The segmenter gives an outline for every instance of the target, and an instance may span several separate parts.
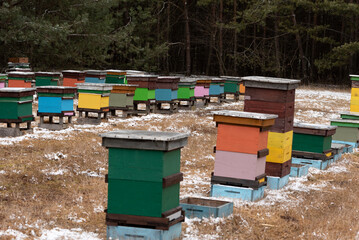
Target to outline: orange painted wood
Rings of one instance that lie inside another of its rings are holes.
[[[26,82],[22,80],[13,80],[9,79],[8,82],[8,87],[24,88],[31,88],[31,82]]]
[[[83,83],[86,81],[82,80],[84,81],[79,81],[78,79],[74,78],[63,78],[63,86],[74,87],[78,86],[75,84],[78,83]]]
[[[214,121],[216,121],[218,123],[227,123],[232,124],[249,126],[262,127],[268,127],[274,125],[275,121],[275,119],[263,120],[257,119],[241,118],[228,116],[218,115],[214,115]]]
[[[226,151],[244,153],[253,154],[257,154],[258,151],[267,148],[268,131],[260,132],[260,129],[255,127],[242,126],[226,124],[218,124],[217,140],[216,149],[220,151]]]

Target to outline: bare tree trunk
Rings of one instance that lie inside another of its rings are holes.
[[[170,0],[167,5],[167,27],[166,40],[168,44],[170,41],[170,11],[171,10],[170,7],[171,5]],[[166,56],[166,72],[168,75],[170,70],[169,63],[169,50],[170,46],[168,46]]]
[[[185,27],[186,43],[185,41],[186,53],[186,74],[188,77],[191,73],[191,47],[190,36],[189,19],[187,1],[188,0],[183,0],[184,8]]]
[[[223,69],[224,65],[223,58],[223,0],[220,0],[219,18],[219,25],[220,23],[219,30],[219,61],[220,75],[224,75],[224,71]]]
[[[210,35],[210,39],[208,55],[206,70],[206,75],[209,75],[209,72],[211,64],[212,54],[215,42],[216,34],[216,29],[217,29],[215,25],[216,20],[215,17],[215,11],[216,7],[214,2],[212,5],[212,11],[213,27],[211,29]]]
[[[305,80],[307,80],[306,65],[306,60],[304,56],[304,54],[302,42],[299,32],[300,31],[296,31],[296,33],[295,33],[298,46],[299,51],[299,55],[301,62],[302,74]],[[292,18],[293,24],[296,29],[297,26],[296,16],[293,10],[292,12]]]
[[[235,26],[234,30],[233,47],[233,52],[234,66],[234,71],[233,71],[236,76],[237,74],[237,30]],[[233,22],[236,22],[237,10],[237,0],[234,0],[233,3],[233,12],[234,10]]]
[[[282,77],[281,70],[281,57],[279,45],[279,36],[278,38],[279,30],[279,20],[277,14],[275,17],[275,35],[274,39],[275,47],[276,65],[276,74],[278,77]]]
[[[312,47],[311,56],[311,60],[310,62],[312,67],[310,68],[311,74],[311,75],[314,79],[314,63],[316,56],[316,40],[314,39],[312,40],[311,49]],[[317,13],[315,13],[313,17],[313,27],[316,27],[317,25]]]

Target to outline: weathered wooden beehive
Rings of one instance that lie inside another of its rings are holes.
[[[295,89],[300,85],[300,80],[253,76],[249,76],[247,77],[243,77],[242,79],[246,88],[245,92],[244,111],[271,114],[276,114],[278,116],[268,135],[268,143],[269,155],[267,156],[266,173],[268,176],[281,178],[285,177],[284,182],[288,181],[290,172],[293,135],[294,109],[295,95]]]
[[[118,70],[107,70],[106,76],[106,80],[105,82],[109,84],[127,84],[126,75],[127,74],[126,71]]]
[[[155,108],[156,97],[155,92],[158,76],[156,75],[129,75],[126,77],[128,84],[134,85],[138,85],[135,92],[134,99],[134,110],[138,113],[142,113],[147,114],[150,112],[151,108]],[[145,110],[140,110],[139,106],[140,104],[144,104],[146,106]]]
[[[350,85],[352,86],[351,90],[351,94],[350,111],[353,112],[359,112],[359,75],[350,75],[350,79],[352,84]]]
[[[336,132],[333,136],[333,138],[334,142],[339,143],[343,143],[353,145],[351,146],[356,147],[358,146],[359,134],[359,120],[358,120],[354,118],[359,117],[359,113],[358,115],[354,113],[344,113],[340,116],[344,117],[344,119],[337,119],[331,120],[331,125],[333,126],[337,126]]]
[[[35,74],[32,72],[21,72],[18,71],[14,72],[9,72],[8,75],[8,87],[21,88],[31,88],[32,86],[32,81],[34,80]]]
[[[63,72],[62,70],[63,78],[63,86],[72,87],[76,87],[76,84],[79,83],[84,83],[85,81],[85,73],[84,71],[68,70],[64,70]]]
[[[127,118],[127,115],[132,113],[134,106],[133,100],[135,92],[137,85],[119,84],[111,84],[112,88],[109,101],[110,110],[113,116],[117,115],[116,114],[116,110],[120,110],[123,112],[123,116]]]
[[[106,80],[106,71],[98,70],[89,70],[85,71],[85,83],[95,83],[104,84]]]
[[[78,101],[77,111],[79,111],[81,118],[83,113],[85,113],[85,119],[78,119],[79,123],[99,124],[103,114],[103,118],[107,118],[107,114],[109,111],[109,101],[110,93],[112,89],[112,86],[108,84],[81,83],[77,84],[79,94]],[[97,113],[97,119],[89,120],[89,113]]]
[[[43,86],[58,86],[60,81],[61,73],[59,72],[35,72],[35,83],[36,87]]]
[[[217,139],[214,172],[211,180],[212,186],[212,196],[221,195],[222,192],[217,184],[228,185],[234,187],[251,188],[261,193],[256,197],[263,197],[264,187],[266,183],[265,178],[265,174],[266,156],[268,155],[267,142],[269,129],[274,123],[278,115],[233,111],[224,111],[214,112],[214,120],[218,126],[217,133]],[[258,199],[243,193],[236,197],[252,201]],[[237,191],[242,192],[239,188]]]
[[[181,148],[187,144],[188,134],[163,132],[154,132],[135,130],[121,130],[102,134],[103,146],[109,149],[108,166],[108,173],[106,180],[108,183],[108,207],[106,217],[106,221],[108,228],[108,237],[117,237],[120,231],[116,231],[117,228],[127,227],[148,228],[157,231],[157,229],[171,231],[171,227],[181,223],[184,219],[184,214],[179,204],[180,182],[183,178],[183,174],[180,171],[180,159]]]
[[[8,82],[7,78],[7,75],[5,74],[0,74],[0,88],[5,88],[7,85],[7,80]]]
[[[38,101],[38,110],[37,115],[40,116],[40,122],[39,127],[45,128],[53,130],[60,130],[66,127],[64,124],[64,118],[67,118],[68,123],[71,123],[72,116],[76,115],[75,114],[74,109],[74,98],[77,92],[77,88],[70,87],[54,86],[44,86],[40,87],[37,87]],[[59,117],[59,122],[57,123],[54,122],[54,117]],[[50,118],[48,123],[43,122],[45,117]]]
[[[20,135],[20,123],[27,123],[26,131],[31,128],[31,123],[34,119],[32,112],[33,95],[35,94],[35,88],[0,88],[0,123],[7,123],[7,129],[1,129],[4,131],[0,131],[0,136],[16,136]],[[15,124],[15,128],[12,128],[12,124]]]
[[[196,85],[196,81],[195,79],[185,78],[181,78],[180,82],[178,84],[178,92],[177,96],[179,101],[179,106],[178,104],[179,109],[188,109],[194,106],[194,100],[195,102],[194,94],[194,90]]]

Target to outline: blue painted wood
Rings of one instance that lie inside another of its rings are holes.
[[[310,165],[303,164],[305,165],[297,166],[292,166],[291,169],[290,173],[290,177],[299,177],[306,176],[308,174],[309,166]]]
[[[61,110],[64,111],[72,111],[74,110],[73,99],[62,99]]]
[[[123,226],[107,226],[107,239],[117,240],[171,240],[180,238],[181,234],[182,227],[182,223],[177,223],[169,228],[169,230],[161,230],[146,228],[131,227]]]
[[[198,218],[221,217],[225,217],[231,215],[233,212],[233,202],[224,202],[222,205],[218,206],[213,206],[207,205],[209,206],[184,203],[180,203],[180,205],[185,212],[185,216],[188,218],[193,218],[197,217]],[[203,199],[204,203],[204,204],[211,201],[216,202],[216,200],[207,199]]]
[[[278,177],[267,176],[267,186],[268,188],[273,190],[277,190],[281,189],[288,184],[290,175],[286,175],[288,176],[280,177],[282,178]]]
[[[170,89],[156,89],[155,92],[155,97],[157,101],[171,101],[172,99],[172,90]]]
[[[342,154],[343,153],[339,153],[335,155],[334,154],[333,161],[334,162],[335,162],[341,158]]]
[[[244,200],[249,201],[255,201],[259,199],[263,198],[265,186],[263,186],[257,189],[239,187],[229,186],[228,185],[212,184],[211,189],[211,196],[214,197],[222,197],[235,198]]]
[[[62,98],[60,97],[39,97],[38,100],[38,111],[41,113],[61,113]]]
[[[334,140],[331,142],[336,143],[343,144],[347,144],[351,146],[352,147],[347,148],[347,152],[350,153],[352,153],[354,148],[357,148],[358,147],[358,143],[356,142],[350,142],[342,141]]]
[[[178,99],[178,90],[172,90],[172,92],[171,96],[172,100],[174,100]]]
[[[222,90],[220,85],[210,85],[209,92],[209,94],[210,96],[215,95],[221,95],[219,94],[224,93],[224,86]]]
[[[85,83],[105,83],[106,78],[100,79],[102,78],[87,77],[85,77]]]
[[[328,166],[329,160],[317,160],[301,158],[294,158],[293,156],[292,161],[292,163],[295,164],[305,164],[318,169],[323,170],[327,168]]]

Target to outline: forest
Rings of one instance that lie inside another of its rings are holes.
[[[4,70],[10,57],[29,57],[33,71],[47,71],[67,69],[133,69],[166,74],[229,75],[243,76],[248,75],[260,75],[301,79],[304,83],[349,84],[349,74],[359,74],[359,0],[176,0],[50,0],[1,0],[0,5],[0,68]]]

